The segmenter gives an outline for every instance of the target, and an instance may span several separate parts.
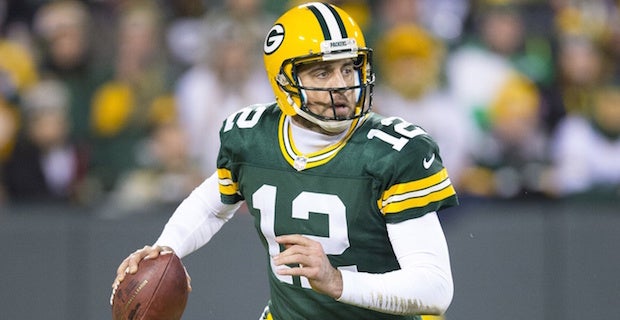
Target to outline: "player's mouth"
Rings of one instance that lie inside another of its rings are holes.
[[[330,106],[330,107],[327,112],[329,114],[335,118],[347,118],[351,116],[351,113],[352,109],[347,105],[349,104],[341,103],[335,103]]]

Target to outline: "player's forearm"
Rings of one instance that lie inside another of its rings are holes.
[[[389,273],[379,274],[360,273],[347,271],[341,271],[343,279],[343,292],[338,301],[382,312],[396,314],[443,314],[447,309],[452,299],[453,289],[451,280],[431,270],[400,270]]]
[[[158,245],[171,247],[179,257],[183,257],[196,250],[206,244],[234,214],[240,205],[228,205],[221,203],[219,196],[217,176],[215,174],[207,179],[188,196],[177,208],[165,227],[155,244]]]
[[[392,272],[381,274],[358,273],[341,270],[343,281],[343,290],[339,301],[387,313],[402,314],[441,314],[445,312],[451,302],[453,294],[453,284],[447,244],[436,213],[432,212],[422,217],[395,224],[388,224],[388,235],[401,269]]]

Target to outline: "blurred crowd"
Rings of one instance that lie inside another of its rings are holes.
[[[262,44],[266,32],[280,12],[303,1],[231,0],[20,0],[0,0],[0,204],[50,201],[107,208],[108,212],[128,212],[153,205],[177,203],[215,169],[220,124],[228,115],[245,106],[274,100],[262,63]],[[353,15],[365,32],[368,45],[375,49],[374,63],[377,79],[374,96],[374,111],[387,115],[397,115],[426,129],[438,142],[444,162],[460,195],[485,198],[557,198],[581,195],[620,196],[620,0],[342,0],[333,2]]]

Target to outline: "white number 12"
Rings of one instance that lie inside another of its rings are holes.
[[[402,120],[393,127],[396,132],[405,137],[396,137],[390,134],[385,132],[378,129],[372,129],[368,131],[367,138],[370,139],[377,138],[389,144],[391,144],[393,149],[399,151],[409,142],[409,140],[419,135],[426,134],[424,130],[405,121],[399,117],[390,117],[382,120],[381,122],[384,126],[388,126],[393,124],[394,120]],[[411,126],[414,129],[407,129]]]
[[[292,201],[292,219],[309,220],[310,212],[324,214],[328,215],[329,231],[329,237],[324,237],[313,235],[303,235],[309,238],[319,242],[322,246],[325,253],[331,255],[337,255],[341,254],[350,246],[349,242],[346,215],[346,207],[339,197],[335,195],[310,192],[302,192]],[[280,254],[280,246],[275,240],[275,217],[276,199],[277,187],[269,185],[263,185],[252,195],[253,207],[259,210],[261,214],[260,229],[268,243],[270,257]],[[284,276],[273,273],[280,281],[293,284],[292,276]],[[301,282],[303,287],[310,288],[307,279],[302,277]],[[273,263],[273,259],[270,258],[271,269],[275,271],[276,267]],[[352,269],[349,266],[345,269]]]

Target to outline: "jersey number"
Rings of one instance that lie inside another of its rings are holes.
[[[339,197],[335,195],[310,192],[301,192],[292,202],[292,218],[309,221],[310,213],[318,213],[328,215],[329,235],[326,237],[311,235],[303,235],[309,238],[319,242],[322,246],[325,253],[329,255],[338,255],[343,253],[349,246],[349,242],[346,215],[346,207]],[[280,253],[280,246],[275,240],[275,215],[277,187],[269,185],[263,185],[252,195],[253,207],[260,211],[261,218],[260,225],[260,229],[268,243],[270,257],[274,256]],[[280,281],[293,284],[293,276],[285,276],[279,275],[274,272],[274,274]],[[311,288],[307,279],[303,277],[300,279],[302,287]],[[355,266],[347,266],[341,268],[349,270],[356,270]],[[275,271],[276,267],[273,263],[273,259],[270,258],[271,269]]]
[[[413,138],[419,135],[426,134],[424,130],[406,121],[399,117],[389,117],[381,120],[381,124],[385,126],[393,125],[395,120],[401,120],[396,124],[394,126],[394,131],[400,135],[399,137],[378,129],[370,129],[366,137],[369,139],[377,138],[389,144],[391,144],[393,149],[399,151]],[[260,118],[266,109],[266,105],[260,105],[253,109],[251,107],[247,107],[231,115],[226,119],[223,131],[225,132],[231,130],[235,124],[240,128],[251,128],[257,124]],[[239,113],[239,116],[235,122],[235,118]]]
[[[235,113],[231,115],[226,119],[223,131],[226,132],[232,129],[235,124],[240,128],[251,128],[255,126],[258,122],[263,113],[266,109],[266,105],[259,105],[253,110],[252,106],[244,108]],[[235,119],[239,113],[239,116],[235,122]]]
[[[367,138],[370,139],[377,138],[389,144],[391,144],[393,149],[399,151],[413,138],[419,135],[426,134],[424,130],[405,121],[401,118],[397,117],[390,117],[382,120],[381,123],[385,126],[389,126],[393,124],[394,120],[402,120],[395,125],[394,126],[394,131],[402,136],[398,137],[377,129],[372,129],[368,131]],[[414,129],[410,129],[411,126]]]

